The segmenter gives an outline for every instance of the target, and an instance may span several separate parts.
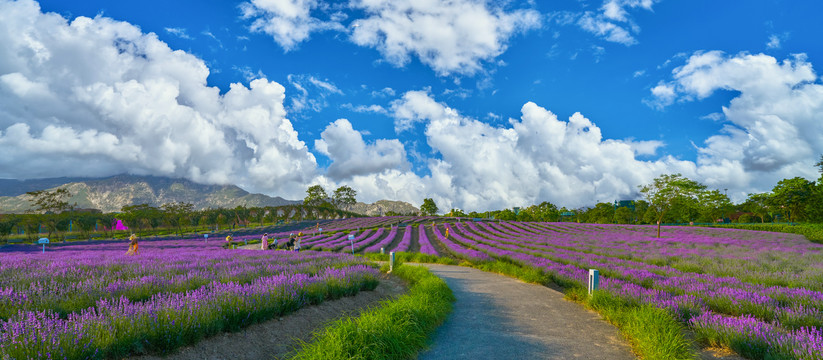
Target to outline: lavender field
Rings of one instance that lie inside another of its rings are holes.
[[[367,265],[363,258],[325,252],[269,252],[223,249],[221,240],[179,240],[141,241],[139,256],[125,256],[127,244],[123,242],[100,242],[84,244],[52,245],[42,255],[39,247],[29,246],[0,249],[0,359],[18,359],[31,358],[54,359],[121,358],[140,353],[164,353],[222,331],[231,331],[293,311],[306,305],[371,289],[377,285],[377,270]]]
[[[543,270],[557,283],[568,287],[585,286],[589,269],[599,269],[601,276],[601,289],[629,304],[648,304],[668,310],[694,332],[702,343],[730,347],[748,358],[823,359],[823,245],[811,243],[799,235],[741,230],[691,227],[664,227],[663,238],[657,239],[653,226],[601,225],[566,223],[487,222],[464,221],[433,224],[429,221],[416,226],[392,227],[379,236],[372,229],[360,231],[355,244],[355,251],[379,252],[380,244],[388,251],[417,251],[460,259],[475,263],[503,259]],[[337,243],[339,247],[322,247],[326,239],[333,239],[333,234],[314,240],[319,248],[348,251],[348,242]]]

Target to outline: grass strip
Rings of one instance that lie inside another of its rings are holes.
[[[589,297],[586,289],[578,287],[567,290],[566,297],[598,312],[608,321],[617,327],[629,341],[634,351],[643,359],[663,359],[668,360],[697,359],[694,343],[687,339],[684,325],[665,309],[661,309],[648,304],[639,305],[628,302],[607,292],[598,290]]]
[[[312,342],[301,344],[302,348],[292,359],[402,359],[411,358],[426,346],[430,335],[446,318],[451,311],[455,299],[451,291],[443,280],[431,273],[425,268],[405,265],[395,267],[391,273],[411,283],[409,293],[396,299],[382,302],[380,306],[368,310],[359,317],[339,319],[324,329],[315,332]]]
[[[428,254],[405,252],[395,252],[395,262],[429,263],[433,263],[449,265],[457,265],[458,263],[455,259],[447,257],[442,257]],[[363,256],[373,261],[389,261],[389,254],[369,253],[364,253]]]

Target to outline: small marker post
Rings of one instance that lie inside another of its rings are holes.
[[[384,248],[382,246],[380,250],[381,255],[385,254]]]
[[[393,269],[395,261],[395,252],[393,251],[391,252],[390,253],[390,257],[389,255],[390,261],[389,259],[390,264],[390,268],[389,272],[391,272]]]
[[[45,244],[47,244],[49,243],[49,239],[47,238],[41,238],[38,240],[38,244],[42,244],[42,253],[45,253]]]
[[[353,241],[355,237],[354,235],[348,235],[348,238],[350,241],[352,249],[352,254],[354,254],[354,248]]]
[[[203,237],[204,235],[204,242],[207,242],[208,236],[208,234],[204,234]]]
[[[595,290],[597,290],[599,286],[599,271],[595,269],[590,269],[589,271],[588,284],[588,295],[591,296]]]

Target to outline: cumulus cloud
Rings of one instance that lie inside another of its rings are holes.
[[[354,129],[348,119],[339,119],[328,125],[321,135],[321,139],[315,141],[315,148],[321,153],[329,157],[332,161],[327,173],[328,177],[335,181],[346,180],[358,175],[366,175],[383,172],[387,170],[409,170],[409,164],[406,158],[406,151],[398,139],[379,139],[369,145],[363,140],[362,133]]]
[[[629,15],[629,10],[640,9],[651,11],[653,5],[660,0],[605,0],[601,6],[598,12],[588,11],[578,15],[565,14],[562,18],[561,22],[567,23],[572,22],[570,18],[576,18],[576,24],[582,29],[608,41],[623,44],[629,46],[637,43],[635,36],[640,32],[640,28],[632,19]]]
[[[302,42],[307,40],[312,32],[331,29],[342,30],[342,25],[338,22],[345,18],[336,13],[331,15],[327,22],[315,17],[311,13],[319,7],[323,7],[322,3],[316,0],[252,0],[241,4],[244,19],[253,19],[250,29],[257,32],[262,32],[269,35],[286,51],[294,50]]]
[[[700,175],[709,184],[731,184],[739,189],[752,188],[762,191],[767,190],[780,179],[800,175],[812,179],[818,177],[812,165],[823,151],[823,88],[811,65],[803,54],[780,61],[769,55],[743,53],[731,55],[716,51],[694,53],[687,59],[685,64],[673,69],[673,80],[659,85],[673,91],[653,93],[653,98],[658,99],[660,104],[671,104],[675,97],[679,101],[703,100],[719,90],[731,90],[739,93],[728,105],[722,108],[722,114],[710,115],[714,120],[725,118],[727,122],[719,134],[709,137],[699,151],[698,163]]]
[[[540,27],[540,13],[531,9],[521,9],[509,11],[483,0],[453,0],[438,2],[423,2],[411,0],[353,0],[350,6],[365,13],[366,17],[353,21],[351,39],[355,44],[376,48],[386,60],[397,66],[404,66],[414,56],[441,75],[456,74],[473,74],[480,70],[483,62],[488,62],[505,51],[509,40],[514,34]]]
[[[234,183],[247,186],[251,190],[278,192],[286,196],[299,195],[318,170],[315,159],[293,129],[284,109],[285,89],[279,84],[263,79],[252,80],[248,86],[233,83],[227,93],[206,85],[209,71],[203,61],[186,52],[172,50],[153,33],[146,34],[131,24],[99,16],[94,18],[78,17],[70,21],[57,14],[41,12],[38,3],[28,0],[0,2],[0,74],[0,154],[0,178],[29,178],[63,176],[99,176],[128,171],[133,173],[180,177],[208,183]]]
[[[356,179],[361,185],[372,187],[379,191],[378,186],[368,184],[395,177],[408,186],[411,196],[432,196],[441,208],[490,209],[526,205],[548,200],[558,204],[575,207],[593,203],[637,196],[637,184],[646,183],[656,175],[673,170],[690,175],[694,174],[694,164],[667,157],[653,161],[636,160],[636,155],[651,155],[663,144],[658,141],[628,141],[603,139],[599,127],[577,112],[566,121],[559,120],[555,114],[531,102],[522,107],[520,120],[510,119],[508,127],[496,127],[482,121],[462,116],[458,111],[438,102],[427,91],[410,91],[392,104],[392,113],[396,120],[396,126],[407,126],[419,122],[424,123],[427,143],[440,157],[428,159],[429,175],[415,179],[413,174],[385,173],[373,178],[363,177]],[[424,188],[426,193],[418,194],[417,188]],[[419,197],[407,200],[419,203]]]

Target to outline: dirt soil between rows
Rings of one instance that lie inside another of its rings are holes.
[[[309,342],[312,337],[312,332],[323,328],[331,322],[344,317],[356,317],[369,308],[377,306],[382,301],[397,297],[406,293],[408,287],[403,281],[395,277],[384,274],[375,290],[371,291],[362,291],[354,296],[324,302],[318,305],[305,307],[293,313],[266,322],[253,325],[241,331],[233,333],[223,333],[203,340],[192,346],[186,347],[166,356],[142,356],[129,358],[139,360],[200,360],[204,359],[215,360],[276,359],[287,358],[290,353],[299,348],[301,341]]]

